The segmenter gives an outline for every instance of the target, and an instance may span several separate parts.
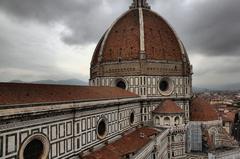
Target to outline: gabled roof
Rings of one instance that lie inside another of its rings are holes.
[[[154,111],[153,109],[153,113],[184,113],[184,111],[178,106],[177,105],[174,101],[170,100],[166,100],[160,104]]]
[[[0,83],[0,105],[6,105],[25,104],[56,103],[61,102],[82,101],[101,100],[114,99],[139,97],[135,94],[119,88],[113,87],[103,87],[81,86],[59,85],[38,84],[34,84],[12,83]]]
[[[193,121],[209,121],[218,120],[218,115],[213,106],[208,102],[202,98],[201,97],[197,97],[192,99],[190,109],[190,120]]]

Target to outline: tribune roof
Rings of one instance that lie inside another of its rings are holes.
[[[184,111],[178,106],[177,105],[174,101],[170,100],[166,100],[158,106],[153,112],[156,113],[184,113]]]
[[[100,149],[84,157],[83,159],[121,159],[126,155],[135,153],[133,154],[135,154],[148,143],[150,142],[151,138],[151,136],[157,135],[159,132],[156,130],[152,128],[139,128],[129,134],[123,136],[123,137],[116,141],[112,143],[107,145]]]
[[[0,105],[6,105],[25,104],[48,103],[61,102],[80,101],[103,100],[111,99],[128,98],[139,97],[135,94],[127,91],[116,87],[104,87],[82,86],[60,85],[38,84],[13,83],[0,83]]]

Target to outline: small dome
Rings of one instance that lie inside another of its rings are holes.
[[[213,106],[211,106],[209,102],[200,97],[195,97],[197,98],[192,99],[190,109],[190,120],[193,121],[211,121],[218,120],[218,115],[216,111],[214,110]]]
[[[174,101],[170,100],[166,100],[158,106],[153,112],[154,113],[159,113],[157,114],[161,113],[159,114],[164,113],[162,114],[168,113],[172,113],[170,114],[175,113],[184,113],[184,111],[178,106],[177,105]]]

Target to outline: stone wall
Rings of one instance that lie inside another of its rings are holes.
[[[55,111],[51,110],[52,105],[45,105],[45,111],[40,114],[36,111],[38,106],[22,106],[22,112],[18,112],[14,116],[0,117],[0,159],[14,159],[19,158],[21,152],[23,154],[27,145],[33,140],[30,139],[36,139],[41,138],[43,145],[44,152],[49,152],[49,158],[67,158],[77,156],[86,152],[94,150],[98,146],[104,145],[107,141],[120,135],[125,131],[137,126],[141,123],[141,116],[140,112],[141,108],[139,101],[133,100],[134,99],[125,101],[117,100],[119,101],[100,101],[84,106],[80,103],[59,104],[55,107],[64,107],[66,108],[71,107],[71,109],[64,109]],[[104,119],[106,126],[106,132],[103,137],[98,134],[99,121]],[[133,122],[130,122],[130,117],[131,113],[134,113],[134,118]],[[12,109],[10,108],[4,111],[11,113]],[[26,111],[31,108],[32,112]]]

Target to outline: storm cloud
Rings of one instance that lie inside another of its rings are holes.
[[[35,21],[46,24],[61,23],[68,27],[70,29],[70,33],[67,35],[62,35],[63,40],[68,44],[77,44],[96,43],[103,32],[120,13],[129,5],[126,0],[118,1],[114,2],[113,0],[68,0],[69,1],[63,0],[20,0],[0,0],[0,9],[10,15],[18,18],[24,21]]]
[[[77,78],[83,78],[87,80],[91,56],[95,46],[102,35],[115,19],[127,10],[132,1],[130,0],[122,0],[120,1],[112,0],[30,0],[0,0],[0,23],[4,25],[0,25],[0,72],[5,69],[5,76],[0,78],[0,80],[4,81],[15,78],[22,78],[21,72],[25,72],[28,76],[23,76],[35,79],[52,78],[52,79]],[[223,84],[231,77],[231,82],[235,83],[239,82],[240,76],[239,64],[240,58],[240,9],[240,0],[181,0],[149,0],[152,9],[166,19],[174,28],[185,45],[194,68],[194,85],[209,86],[216,84]],[[66,55],[68,60],[63,60]],[[36,74],[34,78],[30,74]],[[15,71],[17,75],[13,77]],[[78,65],[77,59],[80,61]],[[220,78],[222,80],[215,80]],[[10,72],[6,71],[10,69]]]

